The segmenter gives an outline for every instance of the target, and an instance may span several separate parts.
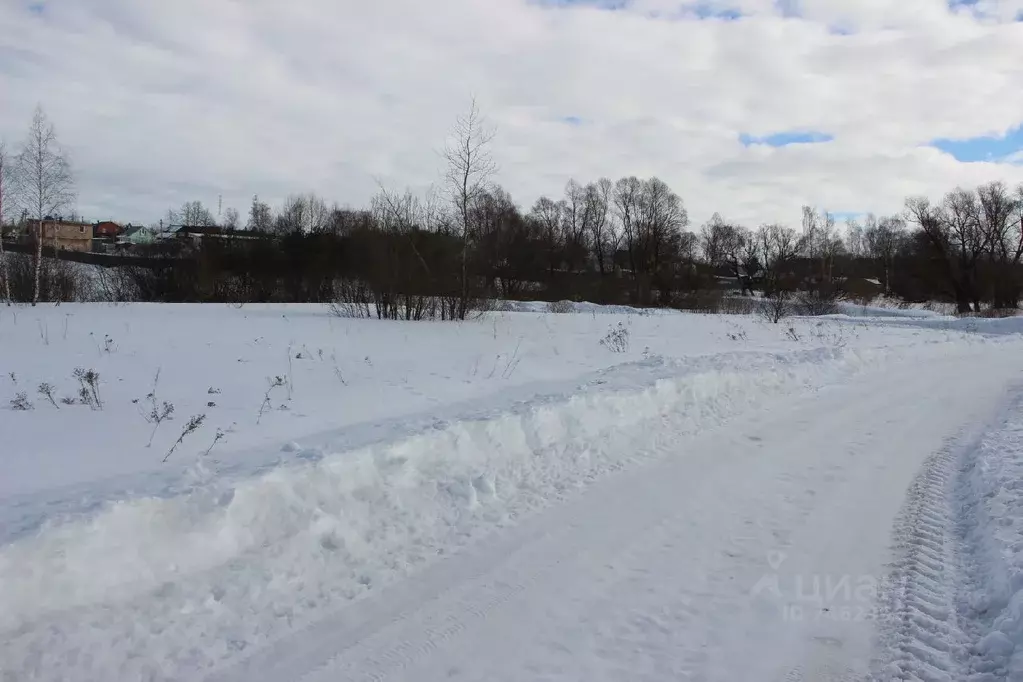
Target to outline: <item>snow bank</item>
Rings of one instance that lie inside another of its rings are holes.
[[[921,320],[913,326],[922,329],[962,332],[978,335],[991,336],[1000,336],[1015,335],[1023,333],[1023,317],[993,318],[981,318],[964,317],[960,318],[941,318]],[[892,321],[888,323],[898,324],[898,321]]]
[[[919,308],[892,307],[876,305],[872,302],[868,304],[860,304],[846,301],[838,303],[839,313],[855,317],[882,318],[903,318],[930,319],[944,317],[941,313]]]
[[[896,297],[880,295],[863,304],[859,304],[851,302],[843,302],[839,304],[843,313],[856,316],[877,317],[905,317],[922,319],[928,318],[953,316],[956,311],[955,304],[933,301],[922,303],[910,303]]]
[[[534,313],[546,313],[555,312],[568,314],[609,315],[644,315],[679,314],[676,310],[661,308],[640,308],[624,305],[608,305],[585,302],[565,301],[553,303],[541,301],[497,301],[494,307],[503,312]]]
[[[968,664],[971,680],[1006,679],[1023,679],[1023,393],[1009,409],[1007,420],[1000,428],[994,429],[984,437],[966,467],[959,501],[965,513],[965,539],[968,559],[967,572],[973,580],[970,590],[964,595],[963,611],[975,625],[974,637],[978,639],[970,652],[971,658]]]
[[[896,353],[888,350],[821,348],[783,353],[739,352],[676,360],[653,356],[603,371],[559,397],[547,396],[483,418],[440,423],[422,433],[349,451],[299,450],[295,460],[231,484],[218,477],[184,495],[115,501],[89,517],[45,528],[0,549],[0,669],[25,679],[179,679],[229,660],[429,562],[643,455],[626,446],[660,420],[673,420],[673,434],[702,430],[778,395],[822,387],[866,366],[875,367]],[[914,348],[913,354],[951,352],[951,343]]]

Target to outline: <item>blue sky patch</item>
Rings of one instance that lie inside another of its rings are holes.
[[[45,11],[45,4],[39,0],[35,2],[31,2],[28,4],[28,8],[31,13],[38,15],[42,15]]]
[[[772,147],[782,147],[795,144],[809,144],[829,142],[835,138],[830,134],[812,131],[786,131],[763,136],[753,136],[746,133],[740,134],[739,139],[742,144],[747,147],[754,145],[764,145]]]
[[[779,12],[786,18],[793,17],[801,17],[800,0],[775,0],[775,5]]]
[[[962,162],[998,161],[1023,150],[1023,125],[1011,130],[1003,136],[987,136],[963,139],[938,139],[931,142],[932,146],[952,156]]]
[[[865,216],[866,214],[862,212],[852,211],[838,211],[836,212],[831,212],[831,214],[837,224],[844,223],[850,220],[859,220]]]
[[[580,116],[573,115],[561,117],[561,121],[569,125],[576,127],[582,125],[584,121]]]
[[[742,18],[742,14],[738,10],[732,9],[717,9],[707,3],[699,3],[693,8],[692,12],[700,19],[720,19],[732,21]]]

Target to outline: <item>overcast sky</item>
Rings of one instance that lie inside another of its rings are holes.
[[[315,191],[330,201],[364,206],[378,185],[420,188],[439,181],[440,150],[456,116],[467,109],[472,93],[498,133],[492,145],[500,183],[527,209],[540,194],[560,196],[567,179],[658,175],[682,196],[695,225],[717,212],[752,227],[773,220],[798,225],[800,204],[809,203],[840,214],[897,211],[908,194],[938,195],[958,184],[970,186],[995,179],[1023,183],[1023,0],[701,0],[290,0],[0,0],[0,137],[18,146],[37,102],[43,104],[73,162],[79,191],[78,210],[89,218],[151,223],[186,200],[200,199],[216,212],[218,194],[245,215],[253,193],[275,204],[289,193]]]

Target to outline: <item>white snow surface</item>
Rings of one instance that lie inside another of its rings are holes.
[[[0,310],[0,391],[27,393],[34,410],[0,409],[0,680],[440,680],[640,680],[1011,679],[1023,669],[1023,549],[1022,418],[1017,385],[1023,365],[1023,322],[1008,320],[795,318],[774,326],[757,319],[585,308],[574,313],[502,312],[461,324],[338,319],[319,306],[82,305]],[[102,410],[58,402],[76,392],[75,366],[99,371]],[[174,418],[154,429],[142,416],[158,368],[157,399],[175,403]],[[630,346],[617,354],[599,342],[621,322]],[[207,419],[162,463],[190,415]],[[35,390],[41,381],[54,384],[59,409]],[[259,417],[272,376],[286,378]]]

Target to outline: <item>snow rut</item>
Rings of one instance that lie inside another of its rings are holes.
[[[1005,679],[1004,669],[992,664],[990,648],[998,648],[987,635],[990,628],[982,622],[985,610],[978,607],[977,594],[986,591],[984,568],[991,558],[976,555],[983,546],[968,536],[978,528],[977,510],[988,493],[970,485],[969,477],[975,468],[987,468],[982,460],[989,427],[952,439],[943,449],[932,456],[913,483],[893,534],[896,557],[880,595],[877,615],[880,621],[879,641],[882,654],[875,662],[875,680],[919,680],[925,682],[950,682],[955,679],[988,682]],[[1019,396],[1005,402],[990,425],[1000,423],[1010,409],[1019,409]]]
[[[899,556],[888,579],[886,598],[878,612],[888,630],[886,635],[892,653],[878,678],[884,680],[918,680],[933,682],[955,679],[963,649],[964,636],[959,624],[954,599],[959,581],[957,548],[950,502],[955,480],[957,453],[950,447],[933,456],[911,487],[903,513],[896,526],[895,547]]]

